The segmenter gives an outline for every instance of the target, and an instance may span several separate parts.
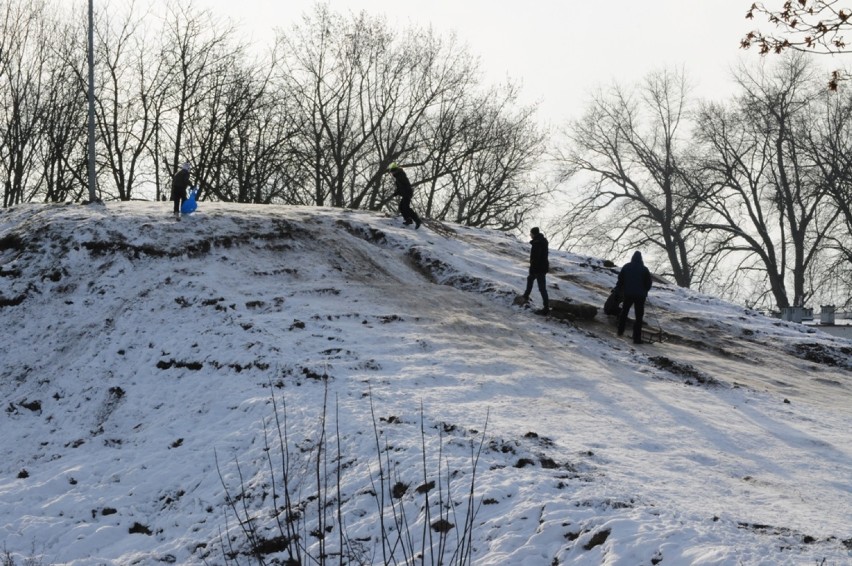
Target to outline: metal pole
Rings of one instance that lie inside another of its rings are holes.
[[[94,54],[93,49],[94,45],[93,34],[94,21],[93,14],[93,0],[89,0],[88,23],[88,137],[88,153],[89,203],[98,202],[96,190],[95,138],[95,117],[94,94]]]

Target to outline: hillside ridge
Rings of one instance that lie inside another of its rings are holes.
[[[308,501],[317,488],[307,470],[324,431],[339,439],[347,466],[340,479],[343,509],[353,538],[377,544],[376,501],[369,495],[377,474],[375,429],[389,444],[384,454],[403,483],[422,484],[423,450],[452,476],[453,497],[461,511],[471,471],[471,446],[485,441],[477,471],[473,563],[599,564],[608,563],[782,564],[820,561],[839,565],[852,553],[852,494],[841,478],[852,462],[848,432],[852,427],[852,350],[849,342],[659,281],[652,291],[650,313],[668,335],[667,343],[636,347],[615,335],[611,321],[600,312],[591,322],[541,318],[511,304],[525,279],[528,244],[507,234],[430,221],[416,231],[383,214],[338,209],[201,203],[199,212],[176,223],[160,203],[131,202],[102,205],[25,205],[0,211],[0,314],[6,334],[0,345],[0,387],[5,403],[0,451],[0,539],[20,563],[33,548],[46,562],[79,565],[172,562],[184,564],[223,563],[223,532],[238,550],[247,544],[227,509],[228,491],[240,487],[264,537],[276,539],[265,438],[277,409],[286,412],[300,497]],[[604,260],[551,250],[553,298],[601,306],[618,272]],[[400,494],[400,505],[411,505],[412,522],[424,521],[422,493]],[[307,550],[318,542],[306,535]]]

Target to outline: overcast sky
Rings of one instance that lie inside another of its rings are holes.
[[[739,50],[739,39],[754,26],[744,16],[752,0],[654,0],[650,2],[623,0],[568,2],[564,0],[422,0],[418,2],[382,0],[331,0],[332,8],[340,12],[365,10],[374,14],[385,14],[391,23],[431,26],[440,32],[455,32],[481,60],[488,78],[496,82],[508,77],[521,81],[527,102],[540,101],[544,118],[557,123],[579,114],[586,98],[596,87],[617,80],[628,84],[654,70],[669,66],[684,66],[696,83],[696,91],[700,96],[725,97],[731,92],[730,70],[740,59],[758,60],[758,52]],[[303,13],[311,9],[314,0],[193,0],[195,5],[232,19],[260,42],[270,38],[274,27],[287,28]]]
[[[739,41],[755,24],[744,17],[753,0],[654,0],[645,3],[634,0],[589,0],[574,2],[562,0],[328,0],[336,12],[366,12],[385,15],[391,24],[431,26],[440,33],[455,32],[474,55],[480,57],[487,80],[500,83],[506,76],[522,83],[525,103],[540,102],[542,119],[557,125],[581,113],[586,99],[598,87],[616,81],[629,85],[656,69],[684,66],[701,97],[726,98],[733,90],[730,70],[741,61],[759,61],[757,50],[741,51]],[[188,2],[231,20],[259,45],[271,45],[275,28],[287,29],[313,7],[315,0],[159,0]],[[131,0],[94,0],[94,5],[118,6]],[[65,4],[87,7],[87,0],[59,0]],[[783,4],[782,0],[769,0],[768,5]]]

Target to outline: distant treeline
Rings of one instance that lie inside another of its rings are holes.
[[[660,70],[634,86],[615,85],[596,94],[580,119],[571,124],[557,154],[569,202],[557,224],[562,245],[605,257],[638,248],[651,253],[655,269],[679,285],[710,292],[747,305],[762,308],[832,304],[849,306],[852,298],[852,92],[844,82],[836,93],[827,87],[825,70],[799,52],[755,66],[742,65],[734,74],[736,92],[728,101],[704,101],[694,98],[684,70]]]
[[[98,197],[104,200],[159,199],[168,194],[171,175],[182,161],[191,161],[201,200],[328,206],[380,210],[391,202],[393,190],[384,172],[391,161],[407,166],[416,190],[415,204],[426,217],[510,231],[541,206],[547,188],[535,166],[544,151],[545,136],[533,118],[535,108],[519,104],[515,85],[484,85],[476,58],[454,39],[425,29],[397,29],[369,14],[340,15],[319,4],[299,22],[285,22],[271,46],[248,45],[237,29],[189,3],[134,4],[97,2],[94,31]],[[80,201],[88,198],[87,149],[87,14],[82,6],[72,13],[49,0],[0,0],[0,164],[4,208],[18,203]]]

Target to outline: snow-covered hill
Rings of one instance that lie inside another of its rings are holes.
[[[169,218],[169,203],[111,203],[104,206],[20,206],[0,211],[0,396],[0,536],[7,561],[68,565],[249,562],[247,537],[235,518],[249,516],[268,563],[289,558],[277,518],[293,511],[303,554],[337,556],[342,533],[350,564],[393,562],[380,540],[400,530],[420,552],[424,529],[437,541],[445,517],[449,557],[459,536],[471,534],[470,560],[479,565],[626,564],[852,564],[852,343],[659,282],[650,294],[650,322],[667,332],[667,343],[636,346],[616,336],[606,316],[574,323],[539,317],[511,304],[526,276],[527,243],[499,233],[434,223],[414,231],[383,215],[334,209],[208,204],[180,223]],[[616,278],[601,260],[551,251],[551,296],[599,306]],[[286,468],[291,502],[285,503],[283,477]],[[394,528],[394,509],[408,521]],[[467,510],[477,513],[464,529]]]

